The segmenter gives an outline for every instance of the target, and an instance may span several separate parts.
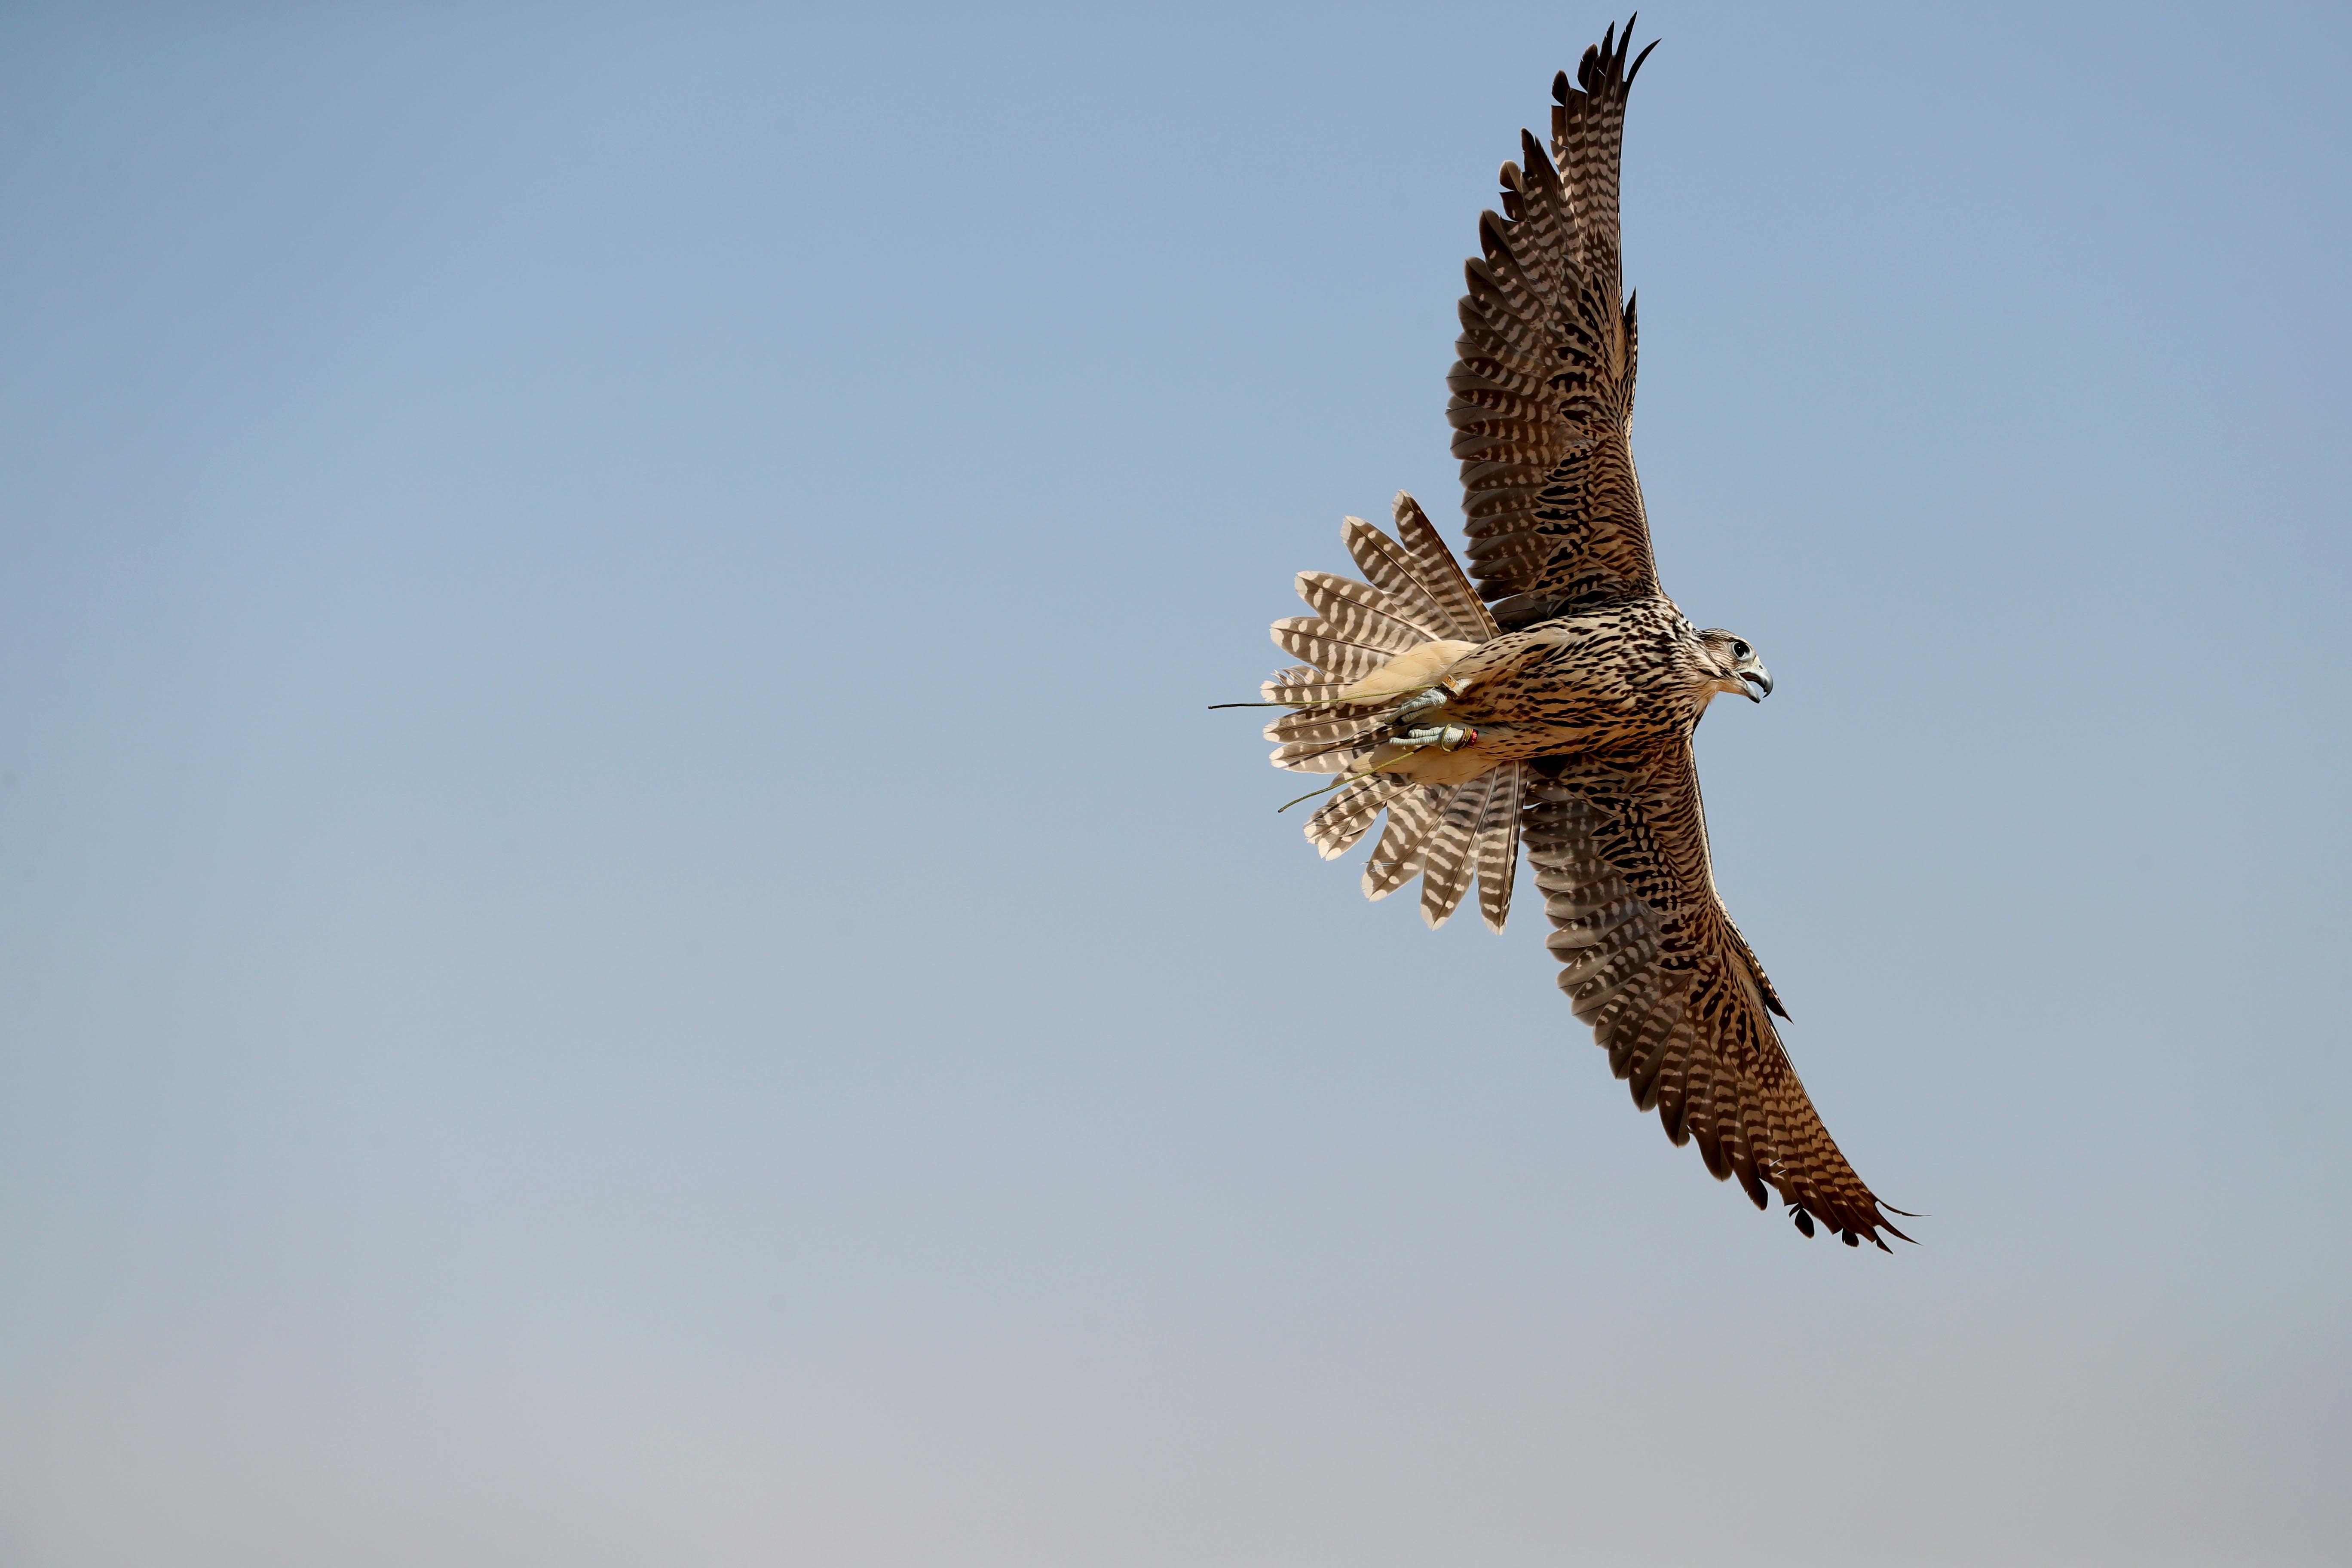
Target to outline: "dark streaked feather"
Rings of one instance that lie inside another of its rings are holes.
[[[1618,195],[1629,43],[1614,37],[1588,53],[1579,68],[1580,91],[1559,82],[1549,154],[1523,133],[1522,163],[1504,165],[1504,215],[1486,214],[1479,226],[1481,254],[1468,264],[1449,416],[1463,472],[1472,573],[1501,626],[1525,626],[1580,603],[1658,592],[1640,491],[1628,442],[1637,351],[1633,310],[1622,295]]]
[[[1563,965],[1560,983],[1643,1110],[1654,1109],[1674,1142],[1696,1141],[1710,1172],[1737,1178],[1753,1200],[1768,1186],[1835,1228],[1885,1246],[1881,1235],[1903,1235],[1833,1142],[1788,1058],[1770,1019],[1760,967],[1731,926],[1713,886],[1703,814],[1689,744],[1682,741],[1637,763],[1620,758],[1612,766],[1554,760],[1533,765],[1523,826],[1528,851],[1555,929],[1549,945]]]

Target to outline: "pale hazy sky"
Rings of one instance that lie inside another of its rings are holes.
[[[1610,13],[1559,5],[1037,9],[358,4],[7,5],[0,30],[0,1562],[32,1568],[1310,1565],[2323,1563],[2352,1535],[2347,860],[2352,14],[2340,5],[1654,5],[1626,152],[1627,257],[1644,325],[1639,451],[1668,589],[1761,648],[1779,691],[1709,721],[1701,750],[1725,893],[1796,1015],[1788,1040],[1840,1142],[1923,1242],[1891,1258],[1798,1238],[1637,1117],[1554,986],[1532,899],[1503,938],[1360,899],[1354,867],[1316,861],[1245,712],[1297,568],[1344,568],[1336,525],[1405,487],[1457,518],[1442,412],[1461,266],[1498,164]]]

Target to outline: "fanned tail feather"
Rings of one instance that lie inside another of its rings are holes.
[[[1367,898],[1376,900],[1385,898],[1422,870],[1424,847],[1443,805],[1460,786],[1416,785],[1390,799],[1387,822],[1363,872],[1362,887]]]
[[[1306,827],[1307,835],[1323,859],[1334,859],[1357,843],[1395,795],[1408,789],[1420,787],[1392,775],[1376,774],[1343,787],[1309,818]]]
[[[1395,537],[1356,517],[1344,520],[1341,539],[1368,582],[1313,571],[1298,574],[1296,589],[1314,615],[1277,620],[1271,630],[1277,646],[1305,662],[1276,672],[1260,689],[1265,700],[1296,708],[1265,728],[1276,765],[1298,772],[1341,775],[1362,765],[1372,748],[1388,739],[1397,692],[1349,702],[1341,694],[1391,660],[1433,641],[1483,644],[1500,631],[1439,533],[1410,495],[1400,493],[1394,504]],[[1364,891],[1381,899],[1418,875],[1423,879],[1422,914],[1433,928],[1451,917],[1476,884],[1481,916],[1498,931],[1507,917],[1516,864],[1523,766],[1514,762],[1461,785],[1424,785],[1384,773],[1342,784],[1306,823],[1306,834],[1323,858],[1335,858],[1363,838],[1384,812],[1388,817],[1365,871]]]
[[[1281,742],[1341,739],[1353,740],[1386,728],[1382,714],[1349,708],[1324,706],[1293,711],[1265,726],[1265,735],[1267,740]]]
[[[1494,773],[1496,783],[1477,832],[1477,871],[1482,918],[1491,929],[1499,932],[1505,928],[1518,857],[1519,823],[1526,777],[1525,763],[1514,761]]]
[[[1469,582],[1441,535],[1409,493],[1399,491],[1392,507],[1400,539],[1418,570],[1418,580],[1457,630],[1452,635],[1480,643],[1499,635],[1500,628]]]
[[[1306,705],[1330,701],[1345,689],[1346,682],[1331,680],[1323,671],[1311,665],[1297,665],[1276,672],[1260,686],[1261,699],[1267,703]]]
[[[1491,772],[1452,789],[1423,846],[1421,911],[1426,923],[1434,930],[1452,915],[1471,885],[1477,865],[1475,838],[1497,776]]]
[[[1355,763],[1361,747],[1360,742],[1351,739],[1290,742],[1276,747],[1270,756],[1275,765],[1292,771],[1328,774],[1345,773]]]
[[[1275,622],[1271,629],[1274,640],[1288,653],[1350,683],[1370,673],[1392,657],[1392,650],[1354,642],[1320,617],[1290,617]]]
[[[1297,574],[1295,585],[1301,598],[1322,617],[1324,632],[1358,647],[1375,648],[1387,655],[1402,653],[1432,639],[1426,631],[1404,616],[1406,610],[1373,586],[1325,573],[1309,571]]]

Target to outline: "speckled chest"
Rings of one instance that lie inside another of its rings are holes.
[[[1704,652],[1696,630],[1670,601],[1661,598],[1620,602],[1508,634],[1480,651],[1496,661],[1497,674],[1465,691],[1454,710],[1465,722],[1507,725],[1518,733],[1510,749],[1525,755],[1638,747],[1687,733],[1704,705]]]

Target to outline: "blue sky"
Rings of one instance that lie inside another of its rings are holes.
[[[1922,1240],[1892,1258],[1798,1239],[1637,1117],[1553,985],[1531,900],[1504,937],[1377,904],[1307,848],[1246,713],[1296,569],[1344,569],[1337,522],[1411,488],[1448,527],[1458,514],[1442,414],[1460,269],[1499,163],[1611,15],[1548,5],[1053,9],[23,4],[0,24],[0,1556],[24,1564],[1133,1564],[2322,1563],[2340,1550],[2352,1310],[2346,1096],[2347,451],[2352,20],[2339,6],[1653,6],[1625,156],[1626,257],[1644,329],[1637,448],[1668,591],[1758,645],[1779,685],[1700,737],[1720,883],[1795,1015],[1789,1044],[1843,1148]]]

